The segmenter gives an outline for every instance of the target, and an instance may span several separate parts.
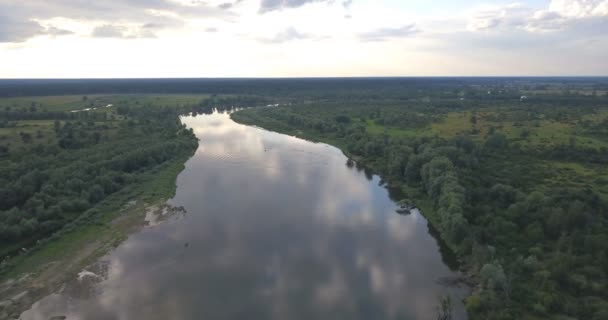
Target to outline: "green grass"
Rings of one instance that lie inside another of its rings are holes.
[[[4,108],[8,107],[15,108],[30,108],[33,104],[38,108],[45,109],[49,111],[67,111],[86,108],[91,105],[89,104],[104,96],[96,95],[89,95],[87,101],[83,101],[83,95],[64,95],[62,96],[27,97],[7,98],[0,98],[0,108]]]
[[[84,96],[74,95],[34,97],[0,98],[0,110],[9,107],[15,109],[28,109],[34,104],[38,110],[57,111],[71,111],[94,107],[99,108],[88,112],[105,112],[119,120],[124,118],[116,114],[115,107],[123,105],[128,106],[159,106],[178,107],[198,104],[203,100],[211,97],[211,95],[205,94],[120,94],[118,95],[88,95],[86,101],[82,100]],[[41,144],[55,144],[54,120],[20,120],[13,123],[15,127],[0,128],[0,145],[8,146],[10,150],[23,149]],[[31,134],[32,138],[31,142],[25,143],[21,137],[20,132]],[[101,108],[110,104],[113,104],[114,108]],[[41,138],[37,136],[39,130]]]
[[[446,115],[443,121],[431,124],[431,132],[443,138],[451,138],[460,134],[471,135],[476,141],[482,141],[489,133],[492,127],[497,132],[505,134],[509,140],[519,143],[523,147],[536,148],[534,147],[544,146],[548,147],[553,146],[570,144],[571,137],[575,137],[577,146],[583,146],[589,148],[598,149],[604,147],[608,147],[608,141],[600,138],[585,135],[585,133],[577,129],[575,124],[570,122],[559,122],[547,120],[529,121],[522,122],[517,126],[515,121],[489,121],[487,118],[491,116],[496,116],[499,112],[476,112],[477,121],[475,124],[471,123],[472,112],[468,111],[464,112],[451,112]],[[608,111],[604,111],[596,115],[588,115],[589,119],[601,119],[607,115]],[[522,134],[526,131],[530,132],[526,138]],[[478,132],[476,135],[471,133],[475,128]],[[373,129],[379,132],[382,128]]]
[[[601,166],[594,166],[571,162],[561,162],[554,161],[545,163],[554,171],[551,177],[544,182],[549,185],[556,185],[564,187],[568,186],[575,188],[589,188],[598,194],[603,200],[608,201],[608,169]]]
[[[34,97],[0,98],[0,110],[7,107],[19,109],[24,108],[29,109],[33,104],[39,109],[45,109],[49,111],[67,111],[78,110],[93,107],[103,107],[109,104],[120,105],[118,104],[133,105],[170,106],[179,106],[197,104],[202,100],[211,97],[207,94],[195,94],[191,95],[179,94],[122,94],[118,95],[87,95],[87,100],[83,100],[84,95],[70,95],[54,96]]]
[[[4,128],[0,128],[0,145],[4,145],[9,147],[9,149],[22,149],[39,144],[50,144],[55,142],[55,135],[53,129],[53,120],[28,120],[26,121],[18,121],[14,127]],[[32,139],[29,143],[24,142],[20,134],[21,133],[26,133],[30,135]]]
[[[398,137],[403,137],[410,138],[422,136],[426,136],[433,135],[433,132],[429,128],[421,129],[403,129],[395,128],[379,125],[373,120],[366,120],[366,130],[371,134],[378,135],[383,134],[387,134],[391,136]]]
[[[153,106],[181,106],[197,104],[203,100],[211,97],[211,95],[205,94],[186,95],[184,94],[140,94],[126,95],[114,95],[102,96],[98,99],[108,104],[121,105],[139,105],[144,106],[148,105]]]

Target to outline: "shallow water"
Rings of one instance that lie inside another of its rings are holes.
[[[397,206],[378,178],[346,164],[347,158],[337,148],[234,123],[226,112],[181,119],[200,137],[199,148],[177,180],[177,193],[169,205],[185,207],[185,212],[165,217],[131,236],[114,251],[80,274],[60,292],[44,298],[23,314],[22,319],[48,319],[53,316],[65,316],[69,319],[388,319],[435,319],[439,296],[451,294],[456,319],[466,319],[461,301],[469,289],[443,286],[441,280],[459,275],[442,258],[438,241],[430,234],[427,222],[418,211],[406,216],[395,213]]]

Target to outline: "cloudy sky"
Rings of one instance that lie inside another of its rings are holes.
[[[515,75],[608,75],[608,0],[530,0],[517,2],[500,0],[194,0],[0,0],[0,78],[215,77],[380,76],[436,76]]]

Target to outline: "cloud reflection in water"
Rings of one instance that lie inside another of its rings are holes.
[[[97,285],[95,296],[86,299],[61,293],[45,298],[23,315],[23,319],[46,319],[55,315],[65,315],[72,319],[434,319],[438,295],[449,292],[461,298],[466,289],[440,287],[437,278],[454,275],[442,261],[437,243],[428,233],[426,220],[417,212],[407,216],[398,215],[386,189],[380,187],[378,176],[369,181],[364,173],[345,165],[346,158],[335,148],[233,123],[226,113],[183,118],[201,140],[199,148],[178,178],[176,195],[171,204],[185,207],[188,214],[134,234],[105,259],[109,264],[107,279]],[[460,300],[455,296],[457,316],[464,316]]]

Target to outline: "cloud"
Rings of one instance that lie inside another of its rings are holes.
[[[369,32],[359,34],[359,38],[363,41],[368,42],[372,42],[385,41],[393,38],[397,38],[408,37],[419,33],[419,31],[414,24],[411,24],[396,28],[383,28],[379,29]]]
[[[160,16],[171,16],[188,17],[197,16],[201,17],[225,15],[224,10],[199,1],[193,1],[188,3],[169,0],[116,0],[94,1],[72,0],[30,0],[26,1],[18,0],[3,0],[3,4],[15,14],[22,16],[29,16],[38,19],[44,19],[56,17],[61,17],[73,19],[142,22],[146,22]]]
[[[273,11],[277,11],[290,8],[295,8],[303,6],[310,3],[333,3],[335,0],[261,0],[260,8],[258,13],[264,13]]]
[[[59,36],[73,34],[73,32],[68,30],[58,28],[54,26],[42,26],[39,22],[32,20],[19,20],[12,17],[0,14],[0,43],[7,42],[17,43],[22,42],[34,36],[41,35]]]
[[[435,33],[432,37],[436,52],[450,52],[451,55],[463,57],[463,61],[470,57],[474,61],[483,61],[482,67],[488,70],[498,65],[511,65],[514,70],[536,70],[537,74],[564,74],[566,69],[573,73],[590,73],[590,70],[606,70],[606,64],[597,57],[605,56],[608,51],[608,14],[603,11],[605,1],[553,1],[541,10],[520,4],[480,8],[469,15],[465,30],[456,29],[452,32]],[[596,68],[591,67],[595,63]],[[485,71],[491,73],[497,71]]]
[[[0,13],[0,42],[22,42],[31,37],[44,33],[44,28],[38,23],[34,21],[14,19],[9,16],[5,16]]]
[[[608,16],[608,0],[552,0],[549,6],[549,11],[556,12],[567,17],[578,17],[578,18],[594,16]]]
[[[47,31],[38,22],[57,18],[61,18],[89,22],[101,22],[114,28],[104,27],[93,34],[119,35],[116,25],[127,25],[140,24],[142,35],[148,36],[163,28],[175,28],[184,25],[184,21],[189,18],[218,17],[230,17],[234,14],[229,11],[216,6],[212,6],[200,1],[182,2],[171,0],[113,0],[95,1],[73,0],[26,0],[0,0],[0,42],[19,42],[35,36],[43,34],[62,35],[67,33],[52,29]],[[236,0],[235,4],[242,0]],[[150,29],[149,26],[156,26]]]
[[[547,8],[539,10],[532,8],[522,4],[513,4],[502,6],[487,7],[476,11],[471,15],[467,24],[467,29],[474,32],[479,31],[498,31],[521,30],[532,32],[538,32],[561,31],[568,29],[575,28],[581,25],[588,24],[589,21],[608,16],[608,0],[552,0]]]
[[[126,27],[121,26],[109,25],[101,25],[103,26],[99,26],[94,29],[91,35],[94,37],[101,38],[122,38],[127,30]]]
[[[123,25],[119,25],[105,24],[106,25],[101,25],[94,28],[91,34],[92,37],[97,38],[120,38],[127,39],[148,38],[152,38],[156,37],[154,31],[160,27],[153,24],[146,25],[139,27],[134,28]]]
[[[50,26],[46,28],[45,33],[46,34],[53,36],[61,36],[74,34],[74,32],[69,30],[62,29],[52,26]]]
[[[260,39],[260,41],[264,43],[275,44],[288,42],[297,40],[301,40],[313,38],[312,36],[307,34],[301,33],[294,28],[290,27],[278,33],[272,38],[268,38]]]
[[[533,14],[533,10],[530,8],[520,4],[512,4],[504,6],[483,8],[473,13],[468,22],[467,29],[471,31],[479,31],[488,30],[506,27],[517,27],[525,25],[527,19]]]
[[[219,4],[218,7],[225,10],[231,9],[233,7],[243,2],[245,0],[236,0],[233,2],[227,2]]]

